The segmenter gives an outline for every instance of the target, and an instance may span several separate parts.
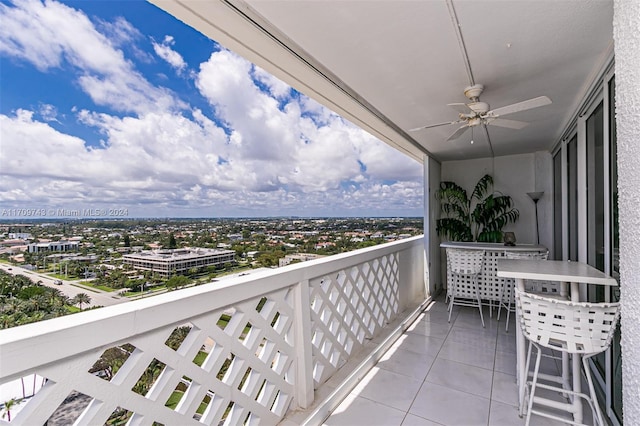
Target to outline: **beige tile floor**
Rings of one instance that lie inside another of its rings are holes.
[[[524,419],[519,418],[517,408],[515,322],[512,314],[508,334],[505,330],[504,310],[500,322],[490,317],[488,307],[484,311],[486,327],[482,326],[477,308],[455,307],[450,324],[447,320],[447,311],[442,299],[438,299],[411,326],[325,422],[325,425],[352,426],[364,425],[405,426],[450,425],[460,426],[473,425],[500,426],[525,424]],[[564,424],[547,418],[532,416],[531,425],[549,425]],[[558,370],[555,360],[546,360],[540,371],[557,374]],[[588,407],[585,411],[585,422],[591,423],[591,414]]]

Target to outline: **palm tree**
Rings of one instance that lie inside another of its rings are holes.
[[[513,200],[508,196],[492,191],[493,179],[490,175],[485,175],[477,183],[470,198],[465,190],[455,183],[447,181],[440,183],[440,187],[436,193],[436,197],[440,202],[441,212],[446,216],[437,220],[437,235],[447,237],[454,241],[469,241],[498,242],[502,241],[502,228],[509,223],[515,223],[519,216],[519,211],[513,207]]]
[[[4,313],[5,314],[0,315],[0,329],[4,329],[9,328],[13,326],[14,320],[13,315]]]
[[[13,407],[15,405],[21,402],[22,398],[12,398],[7,401],[5,401],[4,406],[4,411],[5,411],[2,416],[2,418],[7,417],[7,421],[10,422],[11,420],[11,415],[10,411]]]
[[[91,298],[88,294],[84,293],[78,293],[72,300],[73,305],[77,304],[82,311],[82,305],[91,303]]]

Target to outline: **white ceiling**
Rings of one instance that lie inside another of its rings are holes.
[[[496,108],[543,95],[552,99],[552,105],[510,115],[506,118],[530,122],[523,130],[516,130],[487,126],[494,155],[499,156],[550,149],[557,142],[593,80],[612,53],[612,1],[473,0],[375,1],[205,0],[150,0],[228,48],[233,50],[387,142],[417,159],[426,151],[440,161],[491,156],[491,150],[481,126],[474,129],[474,145],[470,144],[471,131],[454,141],[444,141],[459,125],[450,125],[414,132],[407,131],[418,126],[457,120],[457,113],[446,104],[468,101],[462,90],[472,83],[454,24],[457,16],[474,83],[485,84],[485,90],[480,99]]]

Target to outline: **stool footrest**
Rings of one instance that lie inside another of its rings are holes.
[[[540,380],[544,380],[548,382],[552,382],[560,384],[564,384],[564,380],[562,376],[550,375],[552,374],[539,373],[538,375],[538,379]],[[533,372],[529,372],[529,377],[533,376]]]
[[[574,411],[577,407],[571,403],[557,401],[537,396],[533,396],[533,403],[559,410],[565,411],[574,415]],[[589,395],[579,392],[572,391],[564,388],[537,383],[535,388],[540,388],[558,392],[558,393],[571,395],[580,397],[586,400],[593,412],[595,412],[594,406]],[[579,423],[568,419],[553,415],[543,411],[539,411],[532,408],[530,413],[557,420],[570,424],[579,425],[583,425],[583,423]],[[527,384],[531,385],[531,381]]]
[[[586,424],[582,423],[575,422],[574,420],[565,418],[558,416],[553,415],[547,412],[534,410],[532,408],[531,413],[539,416],[544,417],[562,422],[573,425],[582,426],[591,426]]]

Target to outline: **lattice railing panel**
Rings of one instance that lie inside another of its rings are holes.
[[[46,383],[11,420],[19,424],[113,424],[163,424],[167,425],[206,424],[277,424],[283,417],[293,396],[294,342],[292,287],[289,287],[189,319],[181,324],[161,327],[108,348],[101,348],[65,359],[55,364],[38,367],[34,372],[45,378]],[[108,319],[103,326],[109,327]]]
[[[290,407],[297,409],[312,406],[318,386],[327,380],[372,338],[376,337],[402,310],[424,301],[423,240],[417,237],[263,273],[258,276],[232,278],[228,283],[196,287],[43,322],[0,331],[0,386],[18,399],[11,409],[11,424],[88,425],[101,424],[158,425],[197,425],[278,424]],[[0,405],[0,425],[8,422],[7,406]],[[400,272],[400,265],[418,270]]]
[[[390,321],[399,313],[399,287],[398,254],[393,253],[310,280],[310,292],[311,302],[313,377],[316,388],[323,383],[357,351],[364,345],[366,339],[372,339]]]

